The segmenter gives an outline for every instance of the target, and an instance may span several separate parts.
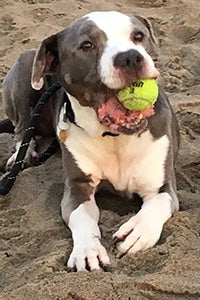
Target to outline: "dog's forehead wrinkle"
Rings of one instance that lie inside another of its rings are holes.
[[[89,19],[89,17],[85,16],[75,21],[68,27],[62,31],[62,35],[63,37],[64,43],[68,43],[68,46],[72,48],[77,46],[83,42],[84,41],[90,40],[95,41],[101,44],[102,42],[102,44],[107,40],[105,32],[100,29],[95,23],[94,21]]]

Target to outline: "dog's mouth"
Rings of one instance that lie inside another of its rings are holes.
[[[101,103],[101,104],[97,111],[97,115],[100,122],[103,125],[108,129],[108,131],[114,134],[126,134],[128,135],[136,133],[140,134],[145,131],[148,125],[148,117],[154,115],[154,106],[151,106],[147,109],[139,111],[131,110],[124,107],[119,100],[117,94],[111,91],[105,98]]]

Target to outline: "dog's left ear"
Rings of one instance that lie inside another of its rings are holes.
[[[148,30],[150,35],[151,49],[150,49],[152,53],[151,53],[155,59],[156,59],[159,53],[158,52],[158,43],[155,37],[152,26],[151,22],[146,18],[142,16],[138,15],[135,15],[135,16]]]
[[[44,76],[48,74],[53,74],[55,71],[59,60],[58,57],[58,48],[57,44],[58,44],[57,38],[58,40],[58,35],[56,34],[49,37],[44,40],[43,41],[37,51],[35,56],[32,69],[32,73],[31,84],[34,89],[39,90],[43,87],[44,83]]]
[[[139,20],[148,30],[150,34],[150,36],[152,43],[155,43],[153,44],[157,45],[157,42],[155,37],[154,34],[151,22],[146,18],[142,16],[138,15],[135,15],[136,18],[139,19]]]

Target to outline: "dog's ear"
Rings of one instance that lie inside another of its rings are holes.
[[[149,49],[151,53],[152,58],[155,60],[157,60],[159,54],[159,50],[158,43],[154,35],[154,33],[151,23],[148,19],[144,17],[139,15],[135,15],[136,18],[148,29],[150,36],[150,49]]]
[[[139,19],[139,20],[148,30],[150,34],[150,38],[153,44],[157,45],[157,41],[154,35],[154,34],[151,22],[146,18],[142,16],[138,15],[135,15],[136,18]]]
[[[41,44],[36,53],[33,64],[32,73],[31,84],[34,89],[39,90],[43,87],[44,83],[44,76],[48,74],[52,74],[55,72],[57,64],[58,64],[58,35],[56,34],[45,39]]]

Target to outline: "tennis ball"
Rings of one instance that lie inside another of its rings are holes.
[[[132,110],[141,111],[146,109],[153,105],[156,101],[158,97],[158,87],[157,83],[155,79],[143,79],[135,82],[129,86],[122,89],[117,93],[120,102],[122,102],[123,106],[130,110]]]

